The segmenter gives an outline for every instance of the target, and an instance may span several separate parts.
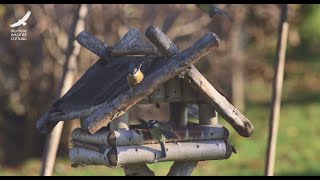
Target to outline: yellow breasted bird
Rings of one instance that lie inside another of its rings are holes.
[[[216,14],[220,14],[228,18],[229,18],[229,20],[233,19],[225,12],[216,6],[217,5],[211,4],[196,4],[196,6],[207,13],[209,13],[207,14],[211,17],[209,18],[214,18],[212,17]]]
[[[132,87],[137,84],[141,83],[142,79],[143,81],[144,75],[142,71],[141,72],[141,67],[143,63],[141,63],[138,67],[134,64],[132,62],[129,66],[128,70],[128,74],[127,78],[128,84],[130,88],[131,92],[132,92]]]
[[[156,140],[160,143],[161,152],[161,156],[159,157],[157,157],[157,159],[166,157],[166,148],[165,144],[167,140],[172,139],[175,141],[176,140],[182,139],[182,138],[173,128],[171,123],[166,123],[160,122],[156,120],[149,120],[147,123],[145,120],[138,118],[138,121],[145,125],[147,125],[148,129],[149,132],[152,138]]]

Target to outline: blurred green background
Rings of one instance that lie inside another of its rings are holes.
[[[255,126],[255,133],[249,138],[240,137],[226,121],[219,117],[219,122],[227,127],[231,134],[230,140],[238,152],[226,160],[208,161],[200,162],[192,175],[263,175],[264,171],[269,117],[270,113],[271,94],[280,9],[278,5],[269,4],[265,5],[217,5],[232,17],[232,21],[218,15],[211,19],[193,4],[167,5],[148,4],[144,5],[116,4],[98,5],[88,5],[88,13],[85,23],[85,29],[109,45],[113,45],[131,28],[136,28],[143,32],[152,24],[159,26],[182,51],[209,31],[215,32],[223,42],[219,47],[195,64],[209,81],[232,101]],[[38,133],[34,125],[41,115],[49,109],[55,99],[61,77],[71,21],[77,5],[47,5],[0,5],[0,170],[0,175],[39,175],[45,136]],[[279,131],[275,169],[275,175],[320,175],[320,143],[316,139],[320,134],[320,60],[320,40],[320,5],[311,5],[289,4],[289,31]],[[53,175],[125,175],[121,168],[110,168],[99,166],[72,168],[68,156],[70,133],[77,123],[67,123],[64,129],[58,152],[58,158]],[[24,16],[27,10],[33,11],[26,25],[28,41],[10,41],[10,24]],[[82,47],[77,62],[77,72],[76,81],[99,57]],[[139,116],[160,118],[168,116],[166,110],[158,110],[153,107],[144,106],[131,108],[132,120]],[[165,175],[172,163],[168,162],[149,165],[158,175]]]

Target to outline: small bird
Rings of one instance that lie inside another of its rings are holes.
[[[154,120],[149,120],[147,124],[148,124],[149,131],[152,137],[158,141],[159,141],[161,148],[161,156],[162,158],[166,157],[166,151],[165,144],[166,138],[164,134],[165,129],[164,128],[158,121]]]
[[[166,152],[165,141],[168,139],[175,138],[179,138],[179,136],[172,128],[169,124],[163,123],[156,120],[149,120],[147,123],[149,131],[152,137],[157,140],[160,144],[161,148],[161,156],[162,158],[166,157]]]
[[[128,71],[127,81],[130,88],[131,93],[132,91],[132,87],[137,84],[141,83],[142,79],[143,81],[144,75],[142,71],[141,72],[141,67],[143,63],[144,62],[140,63],[139,67],[138,68],[135,64],[131,63],[129,66]]]
[[[209,14],[210,18],[214,18],[212,17],[216,14],[220,14],[226,17],[230,20],[233,19],[230,16],[221,9],[216,6],[217,5],[211,4],[196,4],[197,7]]]

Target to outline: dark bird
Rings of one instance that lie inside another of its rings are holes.
[[[217,5],[211,4],[196,4],[196,6],[205,12],[209,14],[208,15],[211,17],[209,18],[214,18],[212,17],[216,14],[219,14],[224,16],[228,18],[230,20],[232,19],[228,14],[221,9],[216,6]]]
[[[149,120],[147,123],[149,131],[152,137],[157,140],[160,144],[161,148],[161,156],[162,158],[166,157],[166,150],[165,143],[167,139],[175,138],[179,138],[179,136],[173,129],[169,124],[163,123],[156,120]]]
[[[131,63],[129,66],[128,71],[127,81],[131,91],[132,91],[132,87],[137,84],[141,83],[142,79],[143,81],[144,75],[142,71],[141,72],[141,67],[143,63],[139,63],[141,64],[137,67],[135,64]]]

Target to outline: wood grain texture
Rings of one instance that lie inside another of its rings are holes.
[[[85,31],[81,31],[77,36],[76,39],[79,44],[92,52],[98,56],[104,59],[107,59],[109,56],[107,51],[108,45],[104,43],[98,39],[90,33]]]
[[[145,144],[149,144],[158,143],[158,141],[153,139],[149,132],[147,128],[141,129],[137,129],[123,130],[125,129],[113,130],[113,131],[102,129],[94,134],[89,133],[88,131],[80,128],[76,128],[72,133],[72,137],[73,141],[83,142],[84,143],[96,145],[113,147],[120,146],[138,145]],[[213,140],[219,140],[217,139],[227,140],[229,136],[229,132],[228,129],[220,125],[210,126],[189,126],[188,127],[184,127],[173,130],[178,134],[178,137],[171,138],[167,138],[165,142],[185,142],[190,141]]]
[[[58,121],[62,121],[71,120],[88,116],[93,112],[98,109],[103,102],[109,102],[123,92],[129,90],[129,86],[127,84],[126,76],[129,62],[137,65],[144,60],[144,63],[141,70],[147,76],[155,67],[165,63],[165,58],[128,57],[113,57],[114,61],[110,63],[107,63],[108,59],[100,59],[86,71],[83,75],[71,88],[67,93],[53,104],[52,108],[39,119],[37,123],[37,128],[40,132],[45,133],[51,132],[51,131]]]
[[[242,136],[247,137],[251,136],[253,132],[253,128],[254,128],[250,121],[238,110],[222,95],[207,81],[197,69],[193,68],[192,68],[188,71],[187,72],[188,76],[185,80],[190,83],[190,85],[196,89],[200,88],[203,93],[203,97],[204,97],[206,102],[213,106],[218,113],[235,129],[238,134]]]
[[[197,91],[203,94],[203,96],[207,103],[211,104],[221,115],[241,136],[248,137],[253,133],[253,126],[249,120],[238,110],[222,95],[216,90],[196,68],[194,65],[191,65],[189,69],[186,73],[186,78],[184,78],[187,83]],[[146,35],[149,39],[158,49],[162,54],[166,55],[166,57],[170,57],[175,55],[180,52],[179,48],[163,33],[159,27],[150,26],[146,31]]]

